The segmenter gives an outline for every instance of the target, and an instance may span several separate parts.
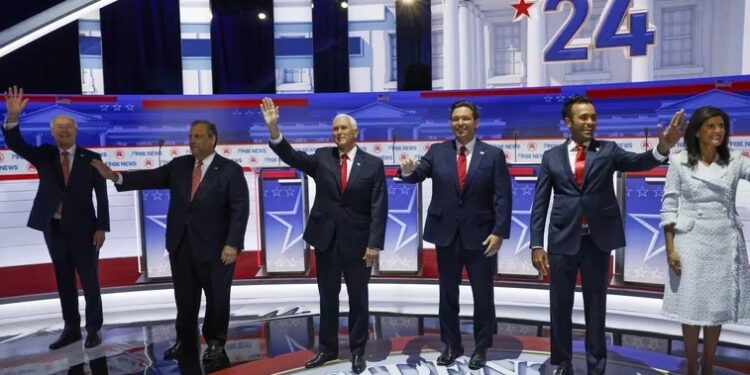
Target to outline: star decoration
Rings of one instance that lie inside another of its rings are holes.
[[[407,215],[411,214],[416,206],[416,196],[417,189],[405,185],[401,187],[401,191],[406,190],[407,195],[411,189],[411,196],[406,207],[401,209],[388,209],[388,218],[398,225],[399,227],[398,237],[393,252],[396,253],[402,249],[406,245],[410,242],[415,240],[417,235],[416,231],[407,237],[406,238],[407,232],[408,224],[397,217],[396,215],[401,214]]]
[[[285,253],[302,239],[302,233],[292,239],[292,232],[296,229],[293,225],[282,218],[282,216],[290,216],[293,218],[298,214],[301,204],[301,198],[302,194],[298,194],[293,207],[291,211],[267,211],[266,213],[280,224],[286,228],[286,231],[282,248],[281,253]]]
[[[529,11],[529,8],[535,3],[532,1],[522,0],[518,0],[518,2],[510,5],[515,9],[514,22],[518,20],[523,16],[531,18]]]
[[[648,223],[646,219],[654,220],[658,222],[661,218],[659,214],[628,214],[630,217],[641,225],[652,234],[646,254],[644,256],[643,262],[645,262],[665,251],[665,244],[657,248],[656,246],[657,240],[662,232],[659,230],[658,225],[656,227]]]
[[[519,226],[521,229],[514,251],[514,255],[518,255],[520,253],[524,251],[529,250],[530,242],[530,233],[529,226],[526,224],[530,221],[526,220],[522,220],[517,217],[521,216],[525,216],[530,217],[531,211],[531,207],[527,210],[512,210],[512,214],[511,218],[512,222]]]

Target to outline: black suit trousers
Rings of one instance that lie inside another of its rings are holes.
[[[201,300],[201,290],[206,296],[206,309],[202,329],[202,333],[207,343],[215,343],[223,346],[227,340],[230,311],[230,295],[235,263],[228,265],[223,264],[217,252],[215,259],[202,262],[196,254],[199,249],[192,247],[186,234],[180,242],[177,251],[170,253],[170,264],[173,280],[175,300],[177,305],[177,313],[176,324],[177,340],[188,345],[195,343],[198,338],[197,326]]]
[[[581,237],[581,244],[579,252],[573,255],[549,254],[550,289],[551,359],[551,364],[567,367],[571,365],[572,355],[572,314],[576,281],[579,269],[581,274],[586,331],[585,338],[586,355],[589,374],[605,374],[607,354],[605,336],[605,325],[607,286],[610,252],[599,250],[589,235]]]
[[[66,330],[74,330],[79,331],[81,319],[78,306],[78,292],[76,282],[76,273],[77,273],[83,290],[86,303],[86,329],[90,334],[99,331],[103,323],[102,303],[98,275],[98,253],[93,246],[85,248],[75,248],[66,237],[65,232],[60,220],[52,220],[50,230],[43,233],[53,265]],[[92,238],[88,240],[93,242],[93,232]]]
[[[349,329],[349,345],[352,355],[364,353],[369,333],[369,312],[368,285],[372,267],[367,267],[364,260],[358,257],[347,257],[341,255],[347,253],[333,247],[337,250],[322,251],[316,251],[317,282],[320,298],[320,309],[319,352],[338,354],[339,300],[339,295],[341,288],[341,278],[342,272],[347,286],[349,301],[348,325]]]
[[[462,271],[465,265],[472,290],[474,306],[473,325],[475,348],[480,349],[486,349],[492,346],[493,337],[497,329],[495,318],[494,291],[494,278],[497,271],[497,254],[487,258],[481,250],[469,250],[463,249],[458,233],[447,247],[437,247],[437,263],[438,267],[440,296],[439,307],[439,316],[441,332],[441,341],[447,345],[454,347],[461,347],[461,336],[459,320],[459,288],[462,278]]]

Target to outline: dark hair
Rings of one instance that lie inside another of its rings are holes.
[[[562,109],[562,119],[568,118],[572,119],[573,115],[572,110],[572,106],[576,104],[593,104],[591,100],[588,97],[580,95],[575,95],[566,100]]]
[[[461,107],[465,107],[469,108],[472,112],[475,121],[479,119],[479,112],[477,107],[474,103],[464,100],[460,100],[455,102],[454,102],[451,107],[450,114],[451,118],[454,111],[454,110]]]
[[[201,124],[205,125],[209,136],[213,136],[215,139],[213,147],[214,146],[215,148],[218,142],[218,135],[217,128],[215,124],[207,120],[198,119],[200,120],[195,120],[190,124],[191,128],[197,125]]]
[[[690,118],[684,134],[684,141],[688,154],[688,165],[694,167],[701,158],[701,153],[700,146],[697,134],[702,125],[709,119],[717,116],[723,118],[725,129],[725,136],[721,143],[717,148],[717,153],[719,157],[717,163],[721,165],[726,165],[729,163],[730,153],[728,145],[728,141],[730,129],[730,123],[728,114],[719,108],[709,106],[705,106],[696,110]]]

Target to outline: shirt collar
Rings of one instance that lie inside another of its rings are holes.
[[[207,166],[211,164],[216,154],[217,153],[213,152],[212,153],[202,160],[204,166]],[[196,158],[196,166],[198,161]]]
[[[458,140],[454,140],[456,147],[457,153],[460,152],[460,148],[461,146],[465,146],[467,151],[465,152],[469,154],[473,153],[474,146],[475,148],[477,138],[476,137],[471,140],[471,141],[464,145],[461,144]]]
[[[348,157],[349,160],[354,160],[358,147],[356,146],[354,146],[350,151],[346,153]],[[339,149],[339,151],[338,149],[339,154],[340,159],[344,153]]]
[[[62,152],[67,151],[69,154],[69,156],[73,156],[75,153],[76,149],[76,145],[74,145],[72,146],[66,150],[59,147],[58,148],[60,154],[62,154]]]
[[[569,139],[568,142],[568,146],[567,148],[569,152],[577,151],[577,143],[575,142],[571,139]],[[591,142],[592,141],[587,141],[583,143],[584,148],[587,150]]]

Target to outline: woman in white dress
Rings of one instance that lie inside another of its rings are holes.
[[[663,313],[681,322],[685,346],[688,374],[697,374],[699,365],[703,375],[713,374],[715,355],[722,323],[750,324],[750,268],[739,216],[735,207],[735,197],[739,179],[750,180],[750,158],[731,152],[728,147],[729,117],[723,110],[712,107],[701,107],[691,116],[684,137],[686,149],[671,156],[662,202],[661,224],[664,228],[667,259],[670,268],[669,281],[664,290]],[[704,335],[702,364],[698,363],[697,345],[701,327]]]

